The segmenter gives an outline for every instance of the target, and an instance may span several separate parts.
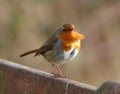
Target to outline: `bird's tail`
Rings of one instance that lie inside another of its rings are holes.
[[[21,57],[34,53],[35,53],[40,49],[34,49],[36,50],[29,51],[22,54],[19,56]]]

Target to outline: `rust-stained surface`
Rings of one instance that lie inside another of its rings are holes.
[[[63,78],[54,78],[52,75],[52,74],[47,73],[34,69],[14,63],[9,61],[3,60],[1,58],[0,63],[0,94],[94,94],[96,89],[97,88],[86,84],[83,84],[78,82]]]

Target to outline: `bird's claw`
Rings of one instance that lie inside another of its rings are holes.
[[[67,78],[61,74],[51,73],[53,74],[55,78]]]

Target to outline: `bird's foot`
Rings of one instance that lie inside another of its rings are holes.
[[[55,78],[67,78],[61,74],[51,73],[53,74]]]

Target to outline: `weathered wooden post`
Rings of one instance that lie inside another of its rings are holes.
[[[29,67],[24,66],[19,64],[4,60],[1,59],[0,62],[0,94],[93,94],[95,92],[96,88],[92,86],[74,81],[64,78],[55,78],[51,75],[53,74],[46,73]]]
[[[6,60],[0,59],[0,94],[120,94],[120,82],[116,81],[108,81],[102,84],[100,87],[96,88],[96,87],[81,83],[69,79],[63,78],[54,78],[53,75],[45,72],[43,72],[39,70],[28,67],[15,63],[11,62]]]

